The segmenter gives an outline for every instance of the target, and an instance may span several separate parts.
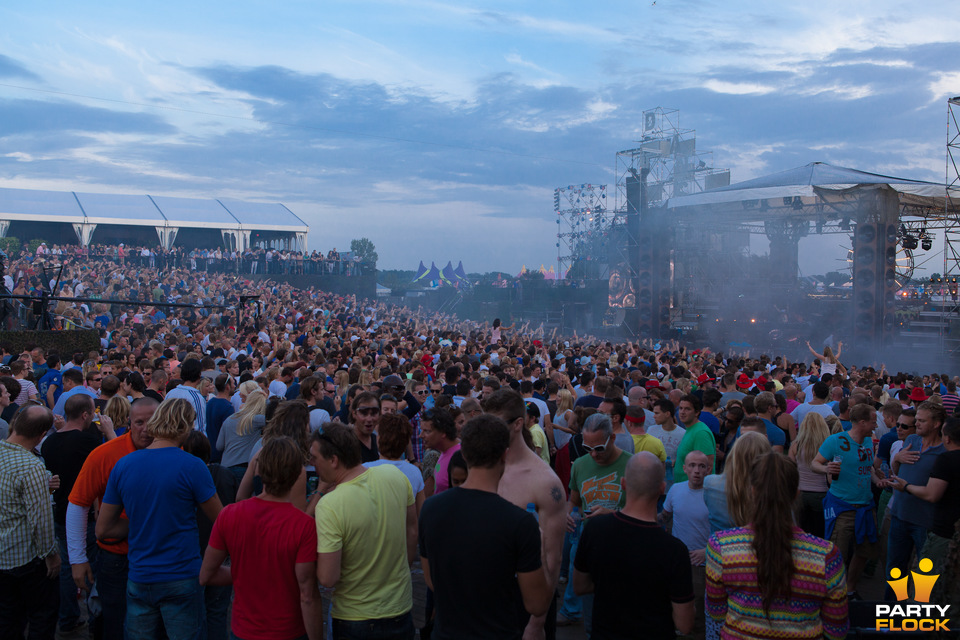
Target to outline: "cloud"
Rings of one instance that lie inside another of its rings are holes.
[[[26,68],[26,67],[17,61],[0,53],[0,78],[15,78],[33,81],[40,81],[40,77]]]

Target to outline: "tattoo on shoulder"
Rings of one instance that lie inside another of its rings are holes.
[[[562,501],[563,497],[563,493],[559,486],[553,486],[550,491],[551,496],[554,500],[554,501],[558,503]]]

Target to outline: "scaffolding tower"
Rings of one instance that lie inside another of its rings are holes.
[[[680,110],[658,107],[643,112],[642,136],[638,147],[618,152],[616,169],[617,183],[616,212],[624,212],[627,207],[626,183],[633,173],[644,169],[648,169],[647,200],[651,208],[659,207],[672,197],[690,194],[730,184],[730,171],[714,169],[712,165],[712,152],[697,151],[695,130],[680,128]]]
[[[947,111],[947,133],[943,239],[944,243],[944,259],[943,282],[955,292],[957,279],[960,278],[960,95],[948,100]],[[952,350],[953,345],[947,344],[951,326],[944,317],[940,324],[941,351]],[[941,286],[941,300],[953,299],[952,292]],[[951,315],[957,312],[957,306],[955,302],[950,305],[949,310]]]
[[[606,243],[605,239],[611,224],[607,202],[607,185],[581,184],[557,188],[554,193],[554,207],[557,218],[558,277],[566,277],[567,272],[578,263],[583,264],[597,260],[601,253],[601,249]]]

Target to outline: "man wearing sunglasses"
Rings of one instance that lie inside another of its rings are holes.
[[[570,475],[570,496],[567,521],[567,530],[577,534],[583,523],[571,515],[574,507],[580,509],[584,519],[588,520],[597,516],[614,512],[623,507],[625,500],[622,484],[630,454],[617,446],[612,422],[608,415],[597,413],[587,418],[582,428],[583,448],[588,454],[580,457],[572,464]],[[567,624],[576,621],[582,615],[586,634],[590,635],[592,627],[593,594],[586,594],[581,597],[574,596],[571,582],[566,590],[558,623]],[[576,541],[570,552],[571,564],[576,556]],[[569,574],[574,575],[572,567]]]

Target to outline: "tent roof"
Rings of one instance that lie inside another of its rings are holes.
[[[937,183],[900,178],[834,166],[821,162],[814,162],[804,166],[784,171],[695,194],[671,198],[667,204],[667,208],[675,208],[785,197],[818,195],[818,191],[844,191],[857,187],[876,185],[887,185],[899,192],[904,200],[916,204],[942,207],[945,194],[945,186]]]
[[[103,194],[0,188],[0,220],[24,220],[35,221],[153,226],[175,226],[188,228],[251,229],[305,233],[309,231],[307,224],[281,203],[259,203],[234,200],[214,200],[143,195]]]
[[[82,221],[84,214],[74,194],[69,192],[44,191],[4,188],[0,190],[0,218],[9,214],[20,215],[26,217],[46,217],[57,218],[53,221],[64,222]]]

